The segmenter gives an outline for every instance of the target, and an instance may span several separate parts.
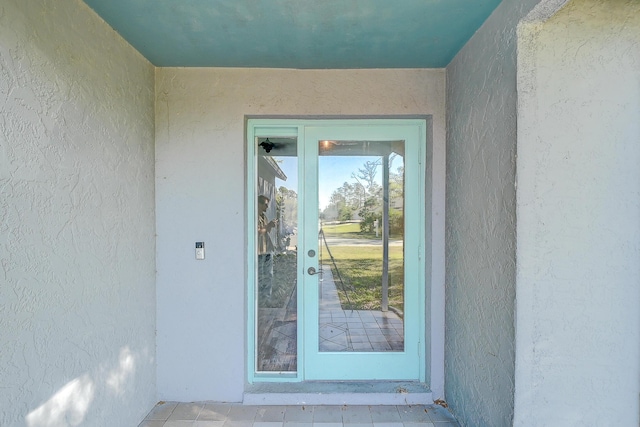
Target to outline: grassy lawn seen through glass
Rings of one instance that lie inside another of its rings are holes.
[[[380,310],[382,298],[382,246],[345,245],[345,244],[333,246],[329,242],[329,247],[335,261],[335,266],[325,249],[322,253],[322,263],[331,265],[333,275],[338,291],[343,309],[370,310]],[[389,246],[389,306],[403,312],[404,271],[403,264],[403,246]],[[339,283],[340,276],[344,283]]]

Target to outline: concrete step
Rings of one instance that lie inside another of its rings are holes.
[[[398,405],[433,404],[432,394],[427,384],[408,381],[306,381],[304,382],[266,382],[250,384],[246,387],[243,398],[243,403],[247,405]]]

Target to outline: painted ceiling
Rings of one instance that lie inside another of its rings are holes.
[[[157,66],[202,67],[239,67],[325,69],[396,68],[444,68],[502,0],[83,0],[125,39],[152,63]]]

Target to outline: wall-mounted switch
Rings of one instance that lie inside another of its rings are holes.
[[[203,260],[205,257],[204,246],[204,242],[196,242],[195,245],[195,251],[196,259],[199,260]]]

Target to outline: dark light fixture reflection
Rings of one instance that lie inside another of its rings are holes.
[[[275,143],[274,143],[268,140],[270,139],[268,137],[267,139],[263,141],[258,145],[260,146],[268,153],[275,147]]]

